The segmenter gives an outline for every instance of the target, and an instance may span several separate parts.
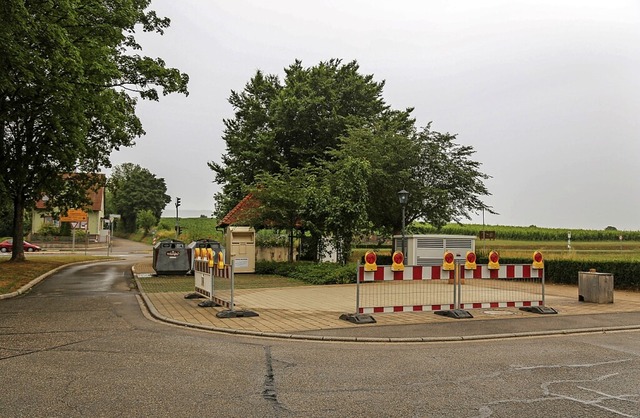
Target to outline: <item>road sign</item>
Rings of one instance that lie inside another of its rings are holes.
[[[86,222],[88,219],[88,214],[82,210],[78,209],[69,209],[67,213],[67,216],[64,216],[60,217],[60,221],[63,222]]]

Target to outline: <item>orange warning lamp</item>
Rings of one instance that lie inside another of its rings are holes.
[[[455,270],[454,261],[454,255],[451,251],[447,251],[444,253],[442,269],[448,271]]]
[[[392,258],[392,263],[391,270],[394,271],[404,271],[404,256],[402,252],[401,251],[397,251],[393,253]]]
[[[213,250],[212,248],[208,248],[206,249],[208,262],[209,267],[213,267],[214,265],[214,261]]]
[[[224,259],[224,255],[221,250],[218,252],[217,253],[217,268],[220,269],[224,269],[225,265]]]
[[[377,271],[377,267],[376,262],[377,258],[375,253],[372,251],[367,251],[365,254],[364,259],[365,263],[364,268],[365,271]]]
[[[467,251],[465,261],[465,270],[475,270],[477,266],[476,263],[476,256],[475,252],[471,251]]]
[[[544,269],[544,262],[542,253],[539,251],[535,251],[533,254],[533,260],[532,267],[535,269]]]
[[[489,254],[489,258],[488,269],[492,270],[496,270],[500,268],[499,261],[499,256],[498,252],[492,250]]]

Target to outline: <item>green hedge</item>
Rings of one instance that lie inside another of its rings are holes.
[[[600,262],[586,261],[553,260],[549,261],[545,261],[546,273],[546,278],[549,283],[560,283],[578,285],[578,272],[587,272],[591,269],[596,269],[597,272],[606,273],[611,273],[614,278],[614,288],[621,290],[640,290],[640,263],[629,262],[625,261],[604,261]]]
[[[356,277],[356,264],[341,265],[333,263],[295,262],[296,263],[265,261],[256,262],[256,273],[261,274],[273,274],[296,279],[309,283],[318,285],[333,284],[355,283]]]

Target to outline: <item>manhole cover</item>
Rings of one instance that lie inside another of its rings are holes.
[[[489,311],[485,311],[482,313],[489,315],[513,315],[514,313],[510,311],[494,310],[487,310]]]

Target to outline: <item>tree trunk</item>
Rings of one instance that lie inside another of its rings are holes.
[[[10,261],[15,262],[24,262],[25,260],[23,243],[24,241],[23,235],[24,221],[24,198],[19,192],[14,198],[13,227],[13,242],[12,255]]]

